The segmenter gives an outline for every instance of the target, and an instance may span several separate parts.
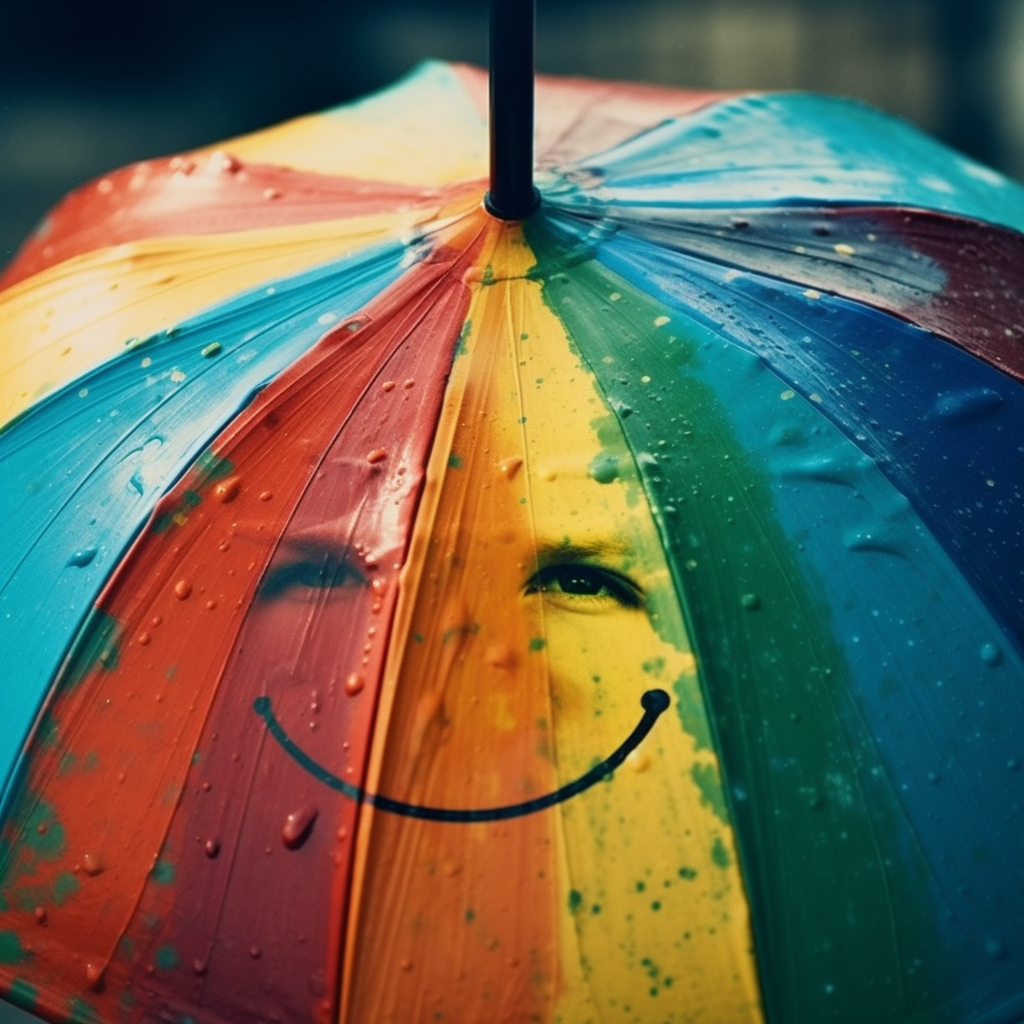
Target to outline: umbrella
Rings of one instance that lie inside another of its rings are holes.
[[[536,179],[487,194],[486,75],[472,68],[432,62],[377,96],[205,150],[135,165],[73,192],[26,243],[1,282],[4,685],[1,692],[0,991],[8,1002],[57,1021],[445,1021],[1014,1022],[1023,1017],[1024,501],[1024,189],[900,123],[854,102],[797,94],[718,94],[539,78]]]

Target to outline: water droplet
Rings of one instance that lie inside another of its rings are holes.
[[[610,454],[599,454],[590,463],[588,467],[589,475],[597,482],[603,484],[610,483],[618,478],[619,473],[617,456]]]
[[[510,457],[502,460],[499,467],[500,472],[506,479],[510,480],[514,479],[522,466],[523,460],[517,457]]]
[[[249,954],[252,959],[260,959],[262,953],[260,948],[254,945],[249,948]]]
[[[1000,648],[995,642],[988,642],[981,647],[980,654],[983,663],[991,667],[999,665],[1002,661],[1003,656]]]
[[[485,663],[493,667],[505,670],[511,670],[516,667],[518,659],[514,650],[511,646],[504,644],[494,644],[487,648],[485,655]]]
[[[1002,960],[1006,955],[1007,951],[1005,943],[999,938],[993,936],[986,939],[985,944],[985,953],[989,960],[996,961]]]
[[[174,586],[174,593],[176,598],[183,601],[189,598],[192,592],[192,587],[191,583],[184,579],[179,579]]]
[[[741,605],[748,610],[758,610],[761,606],[761,600],[759,596],[753,593],[747,593],[741,596]]]
[[[41,906],[37,906],[34,910],[34,916],[37,924],[44,926],[47,924],[48,918],[47,912],[45,908]]]
[[[400,967],[402,971],[407,972],[412,970],[413,964],[411,960],[407,958],[403,958],[400,962]]]
[[[638,774],[643,772],[651,765],[651,758],[649,754],[641,748],[636,748],[629,753],[626,758],[624,763],[627,768],[633,772]]]
[[[86,977],[89,987],[94,990],[102,989],[104,969],[102,963],[88,962],[86,965]]]
[[[195,958],[192,965],[195,974],[201,976],[205,974],[207,970],[207,964],[205,960],[199,958]]]
[[[381,388],[383,391],[388,392],[392,391],[396,387],[396,383],[392,380],[388,380],[382,383]]]
[[[200,350],[200,354],[205,358],[210,358],[221,352],[222,346],[220,342],[216,341],[207,345]]]
[[[345,690],[348,695],[353,696],[357,695],[363,690],[365,683],[364,677],[359,673],[351,672],[345,682]]]
[[[217,150],[210,155],[207,165],[207,170],[213,174],[231,174],[236,173],[240,170],[242,165],[238,159],[225,151]]]
[[[221,847],[219,841],[215,839],[208,839],[204,845],[204,854],[210,859],[215,859],[219,854]]]
[[[82,856],[82,867],[86,874],[94,877],[100,874],[103,870],[102,864],[98,856],[87,852]]]
[[[1003,397],[993,389],[982,387],[940,394],[931,410],[931,416],[941,422],[953,425],[960,425],[979,421],[994,413],[1004,402]]]
[[[287,815],[281,834],[283,844],[290,850],[298,849],[305,843],[311,832],[318,815],[318,808],[312,805],[307,805]]]
[[[281,194],[280,190],[272,187],[264,188],[262,195],[265,200],[274,200],[280,198]]]
[[[151,636],[148,632],[144,631],[137,636],[137,641],[140,646],[148,646],[151,642]]]
[[[843,536],[844,545],[850,552],[874,552],[897,555],[904,554],[901,538],[889,527],[879,526],[868,526],[847,531]]]
[[[366,457],[366,461],[371,465],[375,465],[383,461],[387,458],[387,453],[386,449],[380,448],[376,448],[369,452]]]
[[[933,785],[941,784],[942,777],[940,773],[935,771],[930,771],[927,776],[928,782]]]
[[[77,550],[70,556],[66,564],[67,566],[84,567],[90,564],[94,559],[97,553],[97,549],[92,547]]]
[[[261,492],[259,496],[259,501],[264,502],[270,502],[273,498],[273,492],[266,490]]]
[[[412,388],[415,384],[415,379],[410,378],[403,381],[403,388],[407,390]]]

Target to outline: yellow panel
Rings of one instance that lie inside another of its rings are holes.
[[[300,170],[417,185],[440,185],[483,176],[487,173],[488,146],[485,122],[450,66],[434,62],[423,65],[394,86],[364,100],[316,115],[299,118],[271,129],[227,141],[209,149],[223,149],[247,162],[279,164]]]
[[[5,345],[0,353],[0,424],[6,423],[40,398],[124,351],[126,344],[178,324],[202,310],[260,284],[292,275],[401,234],[432,214],[422,211],[218,235],[162,238],[130,243],[78,256],[15,285],[0,296],[0,333],[18,343]]]
[[[410,559],[423,567],[405,577],[381,715],[384,735],[371,764],[371,789],[401,801],[453,808],[486,808],[540,796],[579,777],[623,742],[640,718],[642,692],[655,686],[670,693],[673,705],[614,778],[548,810],[501,822],[469,824],[413,820],[366,809],[360,835],[359,898],[348,955],[345,1021],[439,1018],[451,1022],[512,1019],[554,1022],[701,1021],[753,1024],[761,1020],[746,902],[689,642],[650,511],[618,426],[541,296],[540,284],[522,278],[533,260],[518,228],[494,227],[495,245],[471,312],[471,328],[454,368]]]

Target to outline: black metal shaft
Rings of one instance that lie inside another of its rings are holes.
[[[541,201],[533,182],[535,0],[491,0],[490,23],[490,189],[485,198],[485,206],[492,215],[504,220],[522,220],[534,212]]]

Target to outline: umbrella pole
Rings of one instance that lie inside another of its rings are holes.
[[[488,212],[500,219],[513,221],[528,218],[539,207],[540,197],[533,183],[534,71],[535,0],[491,0],[490,19],[490,188],[483,201]]]

